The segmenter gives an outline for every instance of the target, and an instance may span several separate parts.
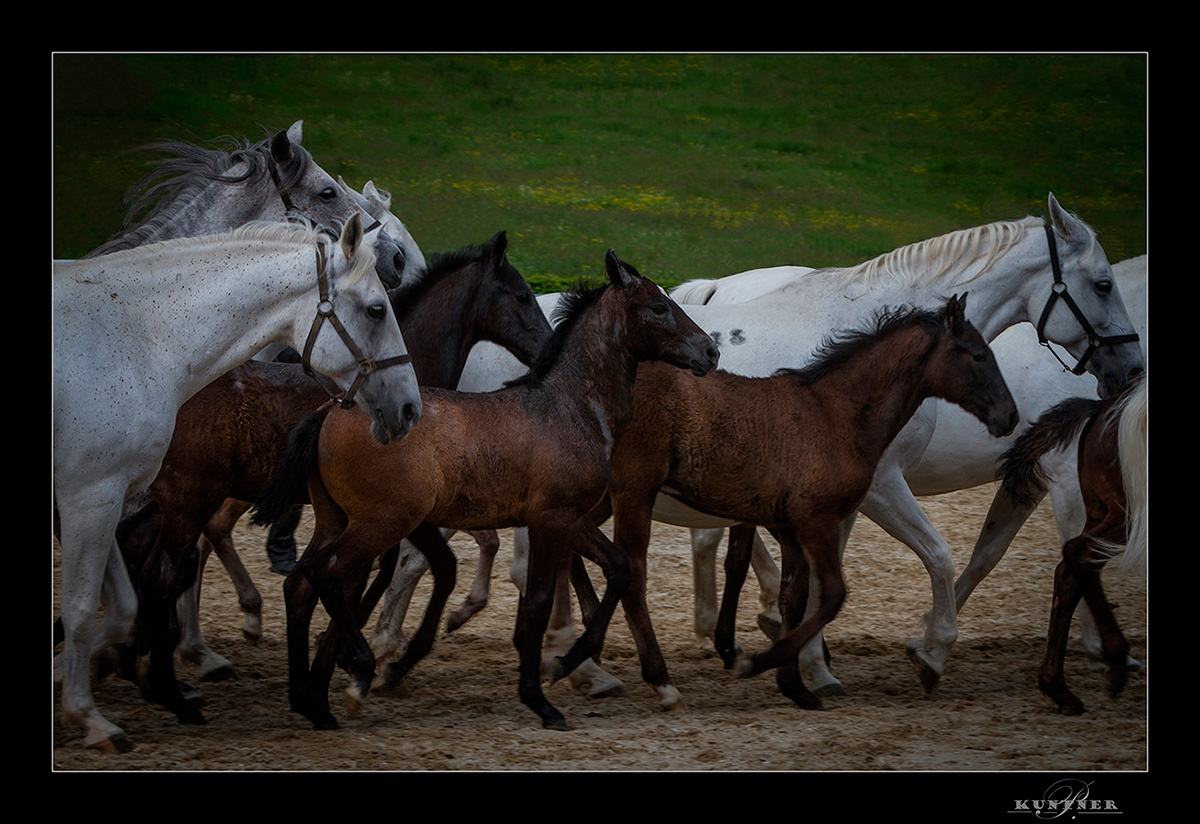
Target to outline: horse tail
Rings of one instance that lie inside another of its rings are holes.
[[[1128,535],[1125,551],[1120,562],[1120,569],[1144,568],[1148,541],[1148,428],[1147,381],[1144,377],[1123,401],[1118,428],[1118,452],[1122,473],[1122,481],[1126,496]]]
[[[708,303],[717,288],[718,281],[714,279],[698,279],[685,282],[671,290],[669,294],[674,301],[681,305],[703,305]]]
[[[273,524],[289,513],[296,503],[306,500],[308,478],[316,468],[318,442],[323,423],[332,405],[327,405],[307,415],[289,434],[287,449],[278,467],[257,498],[251,510],[251,523],[262,526]]]
[[[1049,453],[1066,448],[1075,440],[1083,426],[1098,409],[1101,401],[1083,398],[1070,398],[1046,410],[1014,443],[1001,457],[998,476],[1001,480],[1001,490],[1016,503],[1024,505],[1035,504],[1046,493],[1048,478],[1042,465],[1042,458]]]

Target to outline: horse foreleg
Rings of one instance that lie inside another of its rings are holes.
[[[626,555],[619,550],[592,521],[584,519],[578,533],[574,535],[575,541],[573,549],[599,565],[604,573],[606,581],[605,593],[589,618],[584,631],[566,655],[560,657],[551,671],[552,682],[572,672],[583,663],[598,657],[602,649],[608,625],[630,582],[630,573]],[[566,591],[569,599],[563,568],[557,581],[556,590]],[[568,558],[566,564],[574,564],[574,558]]]
[[[84,729],[84,746],[112,753],[127,752],[132,746],[122,729],[105,718],[95,704],[91,688],[93,637],[103,591],[106,599],[106,614],[113,643],[131,630],[134,621],[137,599],[118,547],[113,539],[121,513],[120,498],[107,507],[99,507],[82,517],[79,506],[60,508],[61,584],[61,617],[63,629],[63,649],[56,660],[56,674],[62,685],[61,705],[64,721]],[[97,649],[108,646],[102,642]]]
[[[742,651],[735,638],[735,628],[739,597],[749,571],[753,544],[757,536],[757,531],[752,525],[740,524],[729,528],[729,543],[724,565],[725,577],[725,587],[713,637],[715,647],[726,668],[730,669]]]
[[[400,660],[387,664],[384,675],[384,682],[389,688],[399,684],[415,664],[428,654],[436,639],[437,628],[447,601],[454,588],[456,579],[456,557],[438,530],[426,524],[421,524],[407,537],[426,560],[434,578],[432,593],[421,623]]]
[[[648,582],[647,557],[651,528],[653,497],[653,492],[643,501],[628,495],[622,503],[614,497],[614,540],[617,548],[629,561],[629,585],[622,600],[627,622],[638,653],[643,680],[658,694],[661,706],[667,710],[685,709],[680,692],[671,682],[667,667],[653,628],[646,599]]]
[[[570,650],[576,639],[571,603],[571,582],[575,583],[576,593],[580,591],[580,573],[586,578],[586,570],[582,570],[582,558],[577,555],[572,559],[572,569],[569,575],[565,570],[561,572],[555,590],[554,605],[546,635],[543,659],[547,672],[552,671],[554,659]],[[609,673],[600,665],[597,656],[587,658],[568,674],[567,679],[574,689],[590,698],[620,697],[624,695],[624,685],[622,681]],[[590,614],[595,616],[595,608]],[[596,607],[600,604],[597,598]]]
[[[797,656],[803,646],[818,636],[824,627],[836,616],[845,598],[845,586],[841,571],[839,538],[841,533],[838,524],[821,525],[805,523],[803,532],[780,530],[777,534],[783,549],[783,568],[781,598],[782,636],[770,649],[751,657],[740,659],[736,668],[739,677],[750,677],[770,669],[777,669],[777,682],[782,693],[803,709],[818,709],[822,706],[819,698],[805,687],[801,678]],[[801,553],[813,575],[816,585],[805,616],[804,569],[798,559]]]
[[[541,656],[543,640],[553,603],[554,589],[560,568],[564,568],[566,552],[572,533],[571,525],[538,524],[528,526],[529,546],[524,576],[518,584],[522,589],[513,641],[520,657],[518,693],[522,702],[540,717],[545,729],[570,730],[563,714],[548,701],[541,686]]]
[[[176,714],[180,723],[198,725],[207,723],[200,709],[202,701],[196,691],[177,681],[174,660],[177,643],[176,622],[178,601],[196,583],[199,568],[198,529],[190,525],[190,519],[166,516],[175,509],[164,506],[164,518],[154,547],[140,569],[138,634],[139,648],[145,645],[149,652],[149,667],[143,689],[148,700],[161,705]]]
[[[572,573],[561,570],[555,587],[553,604],[543,646],[543,670],[548,676],[553,670],[555,659],[567,653],[577,640],[570,598],[570,581],[576,579],[575,565],[583,563],[577,555],[572,558]],[[624,683],[603,669],[596,660],[590,658],[583,661],[567,675],[568,681],[576,691],[593,698],[620,696],[624,694]],[[514,531],[513,563],[510,574],[520,591],[524,593],[529,551],[528,529],[521,528]]]

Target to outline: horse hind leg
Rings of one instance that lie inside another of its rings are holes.
[[[1046,647],[1038,679],[1039,687],[1043,693],[1053,700],[1063,715],[1077,715],[1083,713],[1083,703],[1065,686],[1064,663],[1070,625],[1071,616],[1082,595],[1070,565],[1064,559],[1056,568],[1050,621],[1048,626]]]
[[[495,530],[482,530],[470,532],[479,547],[479,561],[472,585],[462,605],[448,616],[446,628],[448,632],[453,632],[463,626],[467,621],[486,607],[490,590],[490,578],[500,544],[498,535]]]
[[[207,558],[208,553],[215,552],[235,588],[240,608],[245,616],[242,632],[244,639],[256,645],[262,633],[262,597],[241,560],[232,539],[232,531],[238,519],[249,508],[249,504],[227,500],[220,510],[209,521],[205,528],[202,546],[205,551],[203,558]]]

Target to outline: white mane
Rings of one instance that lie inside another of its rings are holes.
[[[902,285],[926,285],[940,279],[952,279],[978,261],[983,261],[977,272],[966,283],[986,273],[996,261],[1034,229],[1042,230],[1044,224],[1041,218],[1031,216],[1020,220],[1002,221],[956,231],[895,249],[863,263],[837,271],[846,282],[860,279],[870,281],[884,277],[892,278]]]

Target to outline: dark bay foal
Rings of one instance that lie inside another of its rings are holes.
[[[633,581],[622,603],[639,652],[643,675],[668,709],[680,703],[654,635],[646,602],[646,558],[654,500],[662,492],[701,512],[770,529],[783,546],[782,633],[773,648],[738,663],[738,673],[748,677],[776,667],[780,690],[803,708],[820,707],[820,700],[802,684],[797,663],[798,650],[837,614],[845,594],[838,543],[843,523],[864,497],[881,454],[926,397],[937,396],[958,404],[984,422],[994,436],[1009,433],[1017,422],[1017,410],[985,341],[963,316],[965,296],[936,311],[903,310],[881,315],[874,329],[842,335],[803,370],[783,370],[770,378],[749,378],[720,371],[702,381],[652,366],[639,372],[633,415],[614,456],[610,487],[615,542],[629,557]],[[743,558],[730,551],[724,633],[718,628],[717,644],[728,664],[733,664],[732,611],[749,562],[748,543]],[[810,614],[804,613],[810,566],[820,582]]]
[[[328,688],[336,660],[351,670],[353,683],[347,692],[352,712],[366,696],[375,673],[375,659],[362,632],[361,594],[373,560],[406,535],[428,557],[435,587],[423,620],[402,659],[387,665],[384,676],[395,684],[432,646],[441,611],[454,582],[454,557],[436,528],[476,529],[529,526],[530,570],[519,608],[514,640],[520,659],[519,695],[548,728],[569,729],[563,714],[548,701],[541,688],[541,651],[558,571],[576,551],[599,563],[608,582],[594,621],[559,664],[558,678],[601,649],[604,631],[629,577],[623,558],[588,515],[606,491],[611,453],[631,413],[634,382],[642,361],[659,361],[700,376],[715,368],[718,356],[714,342],[660,289],[610,252],[606,259],[607,285],[574,293],[563,301],[555,338],[527,376],[489,394],[424,390],[422,422],[402,441],[377,450],[361,437],[362,411],[337,409],[312,417],[296,430],[286,463],[256,505],[259,523],[281,516],[297,485],[307,482],[316,518],[315,534],[285,584],[288,612],[290,706],[322,729],[339,726],[329,709]],[[309,626],[318,598],[333,623],[309,664]]]

